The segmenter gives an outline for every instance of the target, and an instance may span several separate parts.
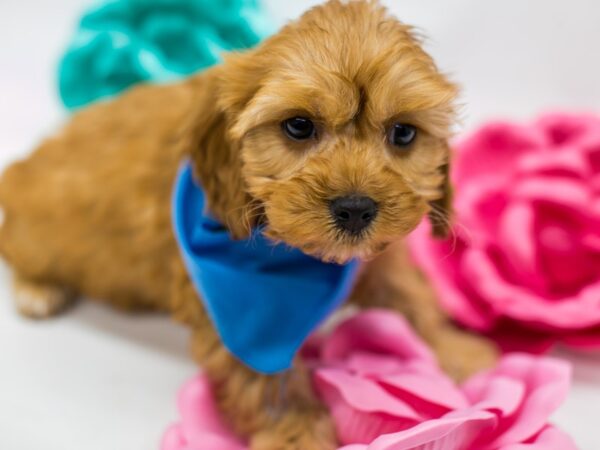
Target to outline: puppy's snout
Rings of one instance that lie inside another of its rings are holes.
[[[373,199],[363,196],[345,196],[336,198],[330,202],[330,210],[336,224],[339,228],[354,235],[358,234],[370,225],[377,215],[378,209],[377,205]]]

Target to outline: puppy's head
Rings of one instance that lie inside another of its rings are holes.
[[[207,194],[210,210],[240,238],[260,221],[267,235],[324,260],[343,262],[353,258],[370,258],[414,229],[428,212],[438,233],[444,232],[440,215],[446,214],[449,195],[447,179],[448,150],[447,141],[454,118],[453,103],[457,90],[437,69],[409,28],[388,15],[385,9],[371,1],[344,2],[333,0],[310,11],[252,52],[230,56],[225,63],[193,81],[198,84],[197,114],[193,121],[190,144],[197,174]]]

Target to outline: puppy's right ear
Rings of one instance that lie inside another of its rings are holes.
[[[246,58],[246,55],[238,55],[232,61],[208,70],[192,78],[187,81],[193,95],[191,113],[182,130],[181,136],[182,152],[192,160],[195,175],[205,194],[209,212],[228,229],[234,238],[246,238],[258,219],[256,212],[259,208],[248,192],[242,173],[241,140],[232,137],[229,131],[237,116],[252,97],[251,86],[258,85],[249,73],[240,72],[237,76],[241,81],[228,75],[231,70],[243,70],[239,63],[235,64],[238,59]]]

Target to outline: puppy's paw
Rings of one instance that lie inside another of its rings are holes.
[[[35,283],[25,280],[16,277],[13,284],[15,302],[15,306],[19,313],[26,317],[34,319],[45,319],[56,315],[64,310],[74,301],[75,297],[72,293],[62,288],[50,285]]]
[[[275,424],[255,434],[251,439],[250,450],[335,450],[337,445],[333,423],[327,412],[320,411],[289,411]]]
[[[438,358],[439,363],[443,370],[455,380],[459,382],[482,370],[490,368],[495,364],[499,356],[499,351],[495,344],[484,337],[476,335],[449,325],[441,331],[433,343],[433,348]]]

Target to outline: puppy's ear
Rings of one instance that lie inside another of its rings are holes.
[[[228,85],[228,71],[234,69],[226,63],[187,80],[194,97],[190,115],[182,131],[181,137],[182,151],[192,160],[195,174],[204,191],[209,212],[230,231],[234,238],[243,238],[248,236],[256,221],[255,213],[258,208],[247,191],[242,172],[243,163],[241,159],[241,142],[230,135],[229,130],[232,123],[252,96],[253,76],[248,74],[247,84]],[[237,76],[244,77],[243,72]]]
[[[434,237],[442,239],[446,238],[450,232],[452,209],[452,198],[453,194],[450,179],[450,165],[448,162],[439,168],[443,176],[443,180],[440,188],[442,196],[430,203],[432,209],[429,214],[429,219],[432,226],[432,233]]]

